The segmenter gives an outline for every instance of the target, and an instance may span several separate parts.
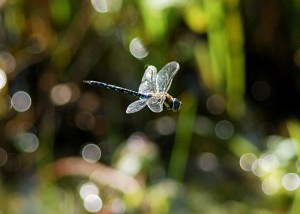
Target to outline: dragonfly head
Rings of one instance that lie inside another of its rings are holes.
[[[182,102],[177,99],[178,98],[173,98],[173,101],[171,109],[175,112],[179,111],[181,108]]]

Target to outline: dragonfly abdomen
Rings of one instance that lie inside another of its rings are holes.
[[[150,97],[151,97],[151,95],[146,93],[141,93],[128,89],[114,85],[109,84],[97,81],[89,80],[84,80],[83,82],[88,84],[97,86],[102,87],[104,88],[113,90],[118,91],[132,95],[138,97],[142,99],[146,99]]]

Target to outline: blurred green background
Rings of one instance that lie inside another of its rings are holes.
[[[171,213],[300,213],[299,171],[300,141],[300,86],[300,2],[296,0],[287,1],[273,0],[147,0],[91,0],[82,1],[60,0],[0,0],[0,214],[13,213],[37,214],[42,213],[137,213],[158,214]],[[169,61],[177,61],[181,67],[174,79],[169,93],[183,102],[182,110],[177,113],[166,111],[156,114],[146,108],[134,114],[126,114],[125,110],[136,98],[129,95],[83,84],[82,80],[91,79],[137,90],[147,65],[155,65],[159,71]]]

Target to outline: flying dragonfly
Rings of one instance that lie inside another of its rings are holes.
[[[158,113],[162,111],[164,105],[168,110],[172,110],[175,112],[179,111],[182,103],[176,98],[173,97],[167,93],[171,85],[173,79],[179,69],[179,64],[174,61],[167,64],[157,73],[156,67],[151,65],[147,67],[143,76],[138,92],[132,90],[117,86],[97,81],[89,80],[84,80],[83,82],[91,85],[98,86],[108,89],[111,89],[125,93],[135,96],[140,99],[130,104],[127,108],[126,113],[134,113],[139,111],[147,105],[151,111]]]

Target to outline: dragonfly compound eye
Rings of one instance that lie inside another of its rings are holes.
[[[173,98],[173,101],[172,110],[176,112],[180,110],[181,108],[181,104],[182,106],[181,100],[180,102],[177,98]]]

